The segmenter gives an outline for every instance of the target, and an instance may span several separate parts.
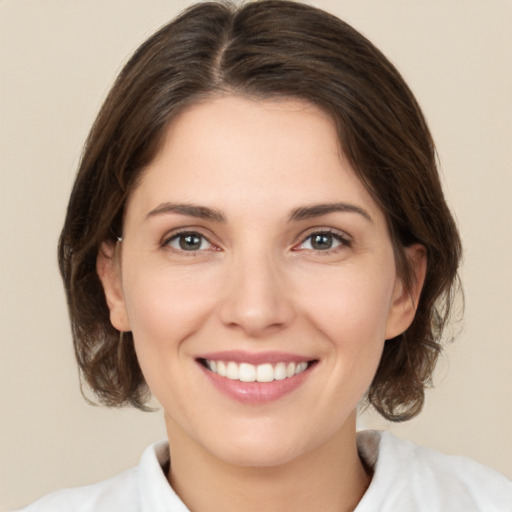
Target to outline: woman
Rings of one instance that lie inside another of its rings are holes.
[[[169,444],[161,443],[146,450],[139,467],[100,484],[50,495],[26,510],[318,510],[327,511],[422,510],[507,510],[512,500],[511,484],[502,476],[465,459],[445,457],[373,431],[355,435],[357,404],[364,398],[389,420],[404,421],[418,415],[440,348],[440,339],[456,287],[460,247],[458,234],[440,188],[432,139],[416,101],[397,71],[375,47],[343,22],[319,10],[296,3],[266,0],[237,8],[213,3],[196,5],[145,42],[121,72],[91,131],[73,190],[59,248],[60,267],[66,287],[78,363],[84,379],[105,405],[145,407],[150,389],[164,408]]]

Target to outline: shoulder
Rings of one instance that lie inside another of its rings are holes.
[[[438,452],[395,437],[391,433],[367,431],[359,433],[358,438],[359,449],[362,457],[374,470],[374,475],[371,485],[356,512],[365,512],[377,503],[381,503],[379,510],[388,511],[415,510],[419,511],[446,510],[453,512],[512,512],[512,483],[503,475],[472,460],[462,457],[445,455]]]
[[[111,512],[115,510],[121,510],[125,512],[158,512],[162,511],[187,512],[186,508],[167,482],[162,467],[168,460],[168,444],[163,441],[147,447],[142,456],[139,465],[109,479],[90,485],[56,491],[36,501],[19,512]]]
[[[93,484],[85,486],[58,490],[47,495],[23,509],[22,512],[80,512],[116,510],[121,504],[126,512],[137,512],[141,509],[137,504],[136,488],[138,467],[135,467],[112,478]]]

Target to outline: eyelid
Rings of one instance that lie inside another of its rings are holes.
[[[309,238],[314,235],[319,234],[328,234],[332,236],[341,242],[343,247],[351,247],[353,239],[346,232],[330,227],[313,227],[315,228],[310,228],[300,234],[297,241],[293,244],[292,250],[301,250],[296,248],[301,245]],[[317,252],[321,252],[325,254],[337,250],[337,246],[336,248],[324,250],[325,251],[314,251]]]
[[[209,250],[222,250],[221,246],[218,242],[214,241],[215,237],[211,234],[206,234],[204,228],[197,226],[185,226],[173,229],[165,233],[159,244],[162,248],[169,247],[169,242],[181,235],[192,234],[197,234],[206,240],[213,247],[209,249],[203,249],[196,251],[190,251],[191,253],[196,252],[201,252]],[[329,234],[341,242],[343,247],[350,247],[352,243],[352,237],[342,230],[330,227],[313,227],[305,230],[299,234],[292,246],[292,250],[301,250],[296,248],[302,244],[310,237],[316,234]],[[328,253],[337,249],[337,247],[331,250],[317,251],[316,252]]]
[[[204,233],[204,228],[196,226],[187,226],[185,227],[176,228],[167,232],[162,238],[159,245],[163,248],[167,247],[172,249],[169,244],[172,240],[177,238],[177,237],[189,234],[195,234],[200,236],[206,240],[212,247],[212,249],[202,249],[198,251],[189,251],[192,252],[202,252],[208,250],[220,250],[219,244],[212,241],[212,236]],[[186,251],[180,251],[173,249],[180,252],[188,252]]]

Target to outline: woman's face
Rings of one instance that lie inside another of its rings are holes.
[[[149,386],[164,408],[170,438],[180,438],[220,459],[237,464],[267,466],[287,462],[354,429],[354,410],[375,375],[385,341],[406,329],[414,314],[410,299],[397,276],[391,241],[383,214],[341,154],[334,124],[321,110],[298,100],[262,101],[226,95],[192,106],[170,124],[162,151],[146,169],[126,208],[123,242],[114,249],[105,246],[97,265],[105,287],[114,326],[123,331],[132,331],[139,362]]]

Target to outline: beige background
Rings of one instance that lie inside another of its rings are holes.
[[[122,63],[143,40],[189,2],[173,0],[0,0],[0,239],[1,243],[0,366],[0,510],[22,505],[53,489],[98,481],[135,464],[144,446],[164,436],[162,414],[88,407],[80,396],[61,284],[56,265],[56,243],[83,141],[101,102]],[[319,0],[314,3],[341,16],[373,40],[399,67],[423,106],[438,144],[448,198],[457,215],[466,248],[463,272],[466,295],[466,313],[462,334],[441,363],[436,389],[429,394],[426,409],[417,420],[391,429],[416,441],[450,453],[467,455],[512,476],[511,332],[512,302],[511,237],[512,145],[512,2],[503,0],[394,0]],[[371,416],[362,417],[361,424],[389,428],[383,421]]]

